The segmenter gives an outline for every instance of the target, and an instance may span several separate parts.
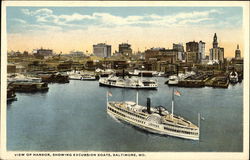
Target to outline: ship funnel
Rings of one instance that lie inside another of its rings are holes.
[[[159,114],[162,115],[162,111],[160,106],[159,109]]]
[[[123,69],[122,76],[124,80],[125,73],[125,70]]]
[[[147,111],[150,115],[151,114],[151,110],[150,109],[151,105],[151,101],[150,98],[147,98]]]

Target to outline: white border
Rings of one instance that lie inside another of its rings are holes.
[[[206,159],[218,159],[222,160],[227,159],[233,159],[237,160],[242,159],[248,159],[249,155],[249,50],[249,2],[235,1],[226,2],[220,1],[201,2],[195,1],[183,1],[179,2],[175,1],[168,2],[164,1],[39,1],[3,1],[2,12],[1,17],[2,15],[1,46],[1,103],[1,152],[0,159],[60,159],[57,157],[26,157],[17,157],[13,155],[16,153],[37,153],[35,152],[7,152],[6,149],[6,81],[6,76],[7,68],[6,70],[7,58],[7,45],[6,24],[5,26],[6,18],[6,6],[96,6],[100,7],[115,6],[179,6],[186,6],[193,7],[197,6],[201,7],[216,6],[234,6],[243,7],[243,17],[244,39],[244,97],[243,95],[244,102],[243,115],[244,119],[243,120],[244,124],[243,125],[244,129],[243,136],[243,152],[232,152],[234,153],[226,152],[160,152],[146,152],[146,157],[118,157],[114,158],[106,157],[59,157],[66,159],[121,159],[153,159],[157,160],[164,159],[191,159],[195,160]],[[62,153],[83,153],[78,151],[70,152],[59,152]],[[90,153],[108,153],[106,152],[87,152]],[[44,153],[55,153],[53,152],[41,152]],[[122,152],[115,152],[118,153],[124,153]]]

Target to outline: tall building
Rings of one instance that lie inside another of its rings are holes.
[[[199,55],[198,53],[198,59],[200,60],[204,60],[206,58],[205,55],[205,42],[199,41],[199,45],[198,49],[199,47],[198,51]]]
[[[186,61],[189,63],[196,63],[200,62],[199,58],[198,54],[199,56],[199,43],[194,41],[186,43]]]
[[[213,39],[213,48],[210,49],[210,53],[209,60],[215,62],[220,63],[218,62],[223,62],[224,60],[224,48],[222,48],[218,46],[217,37],[216,33],[215,32]]]
[[[33,50],[35,55],[46,56],[52,55],[53,54],[53,50],[49,49],[45,49],[41,48],[42,49]]]
[[[180,43],[178,44],[173,43],[173,49],[178,51],[178,56],[177,54],[178,60],[182,61],[183,59],[184,61],[184,49],[183,44]]]
[[[111,57],[111,45],[108,45],[104,43],[100,43],[96,45],[93,45],[93,51],[94,55],[98,56],[99,57]]]
[[[199,48],[199,44],[197,42],[194,41],[186,43],[186,52],[197,52],[198,54]]]
[[[177,50],[172,49],[158,48],[152,48],[145,51],[145,59],[147,62],[152,61],[164,61],[168,63],[176,63],[177,58],[177,54],[178,54]]]
[[[120,53],[126,56],[131,56],[132,52],[131,45],[127,43],[121,43],[123,44],[119,44],[119,53]]]
[[[218,48],[217,36],[215,32],[213,39],[213,48]]]
[[[241,57],[241,52],[239,48],[239,45],[237,45],[237,49],[235,51],[235,59],[240,59]]]

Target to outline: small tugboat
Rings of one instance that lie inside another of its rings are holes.
[[[198,114],[198,122],[199,126],[197,126],[191,122],[179,116],[173,114],[174,106],[174,95],[181,95],[177,90],[174,94],[174,90],[173,88],[172,101],[172,113],[170,113],[162,106],[155,107],[151,107],[150,98],[147,98],[147,106],[143,106],[138,104],[138,93],[137,91],[136,102],[127,101],[123,102],[109,101],[108,97],[113,95],[109,91],[107,94],[107,113],[116,119],[123,121],[141,129],[158,134],[167,135],[186,139],[195,140],[199,140],[200,130],[199,131],[200,121],[200,114]]]
[[[14,89],[10,88],[12,89],[8,88],[7,91],[7,102],[9,102],[17,100],[16,95]]]
[[[234,71],[232,71],[231,73],[230,71],[229,78],[230,83],[237,83],[239,79],[238,78],[238,73]]]
[[[179,77],[175,75],[171,75],[173,76],[169,76],[168,83],[168,85],[178,85]]]
[[[116,87],[123,88],[140,89],[157,89],[158,86],[157,81],[157,80],[150,79],[134,78],[136,77],[131,78],[127,77],[123,77],[123,78],[111,75],[107,78],[100,78],[99,81],[99,85],[102,86]]]
[[[195,72],[188,72],[184,74],[182,73],[177,74],[179,75],[175,75],[169,76],[169,78],[167,84],[170,85],[178,85],[179,81],[185,80],[187,78],[191,76],[195,75]]]

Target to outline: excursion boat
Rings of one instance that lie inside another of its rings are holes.
[[[82,78],[83,77],[79,74],[71,74],[70,76],[69,74],[69,79],[72,80],[81,80]]]
[[[70,72],[67,72],[68,77],[69,75],[69,80],[81,80],[82,76],[81,77],[80,71],[78,71],[74,70]]]
[[[199,140],[200,130],[199,131],[200,121],[200,114],[198,114],[198,126],[187,120],[182,117],[173,114],[174,106],[174,91],[173,89],[172,100],[172,113],[168,112],[163,106],[151,107],[150,98],[147,98],[147,106],[143,106],[138,104],[138,93],[137,91],[136,102],[128,101],[123,102],[111,101],[108,100],[108,97],[111,96],[109,92],[107,94],[107,113],[114,118],[125,122],[134,126],[153,133],[187,139],[194,140]]]
[[[102,86],[116,87],[123,88],[140,89],[157,89],[158,86],[157,81],[158,80],[148,79],[137,78],[133,77],[134,78],[125,77],[123,78],[111,75],[107,78],[100,78],[99,81],[99,85]]]
[[[230,71],[229,77],[229,81],[232,83],[237,83],[238,81],[238,73],[234,71],[232,71],[231,73]]]
[[[72,71],[67,73],[69,77],[70,80],[96,80],[96,76],[94,74],[81,72],[82,71]]]

